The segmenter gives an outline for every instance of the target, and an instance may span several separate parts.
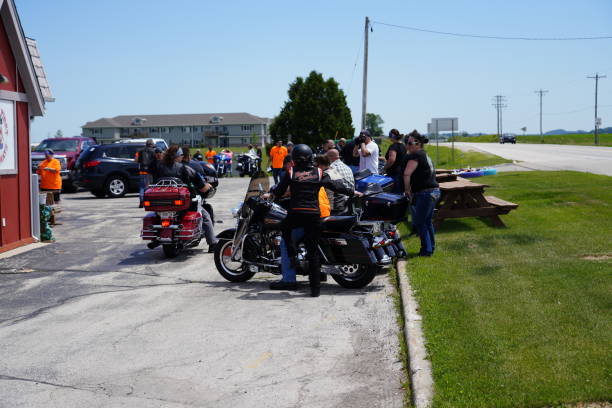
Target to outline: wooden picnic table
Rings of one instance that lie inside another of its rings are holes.
[[[441,198],[438,204],[434,222],[435,227],[438,228],[445,219],[452,218],[475,217],[485,217],[489,218],[494,226],[499,227],[505,226],[499,215],[507,214],[510,211],[517,208],[518,204],[508,202],[493,196],[484,196],[484,190],[488,185],[474,182],[458,177],[453,181],[445,181],[439,182],[441,193]]]

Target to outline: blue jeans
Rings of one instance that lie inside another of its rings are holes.
[[[432,221],[434,211],[436,204],[440,198],[440,190],[436,188],[432,190],[416,192],[414,195],[415,204],[414,205],[414,217],[413,222],[416,228],[421,241],[420,255],[432,255],[435,249],[435,233]]]
[[[281,238],[281,264],[282,282],[296,282],[296,270],[291,267],[290,260],[285,240]],[[304,228],[297,228],[292,230],[292,240],[297,247],[297,243],[304,238],[305,233]]]
[[[284,169],[280,168],[272,168],[272,173],[274,181],[274,184],[278,184],[280,177],[281,171]]]
[[[139,191],[140,201],[142,202],[144,198],[144,193],[145,191],[148,187],[152,180],[152,176],[149,174],[141,174],[140,176]]]

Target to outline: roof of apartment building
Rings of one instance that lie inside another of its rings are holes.
[[[111,118],[102,118],[92,122],[88,122],[81,128],[113,128],[120,127],[124,128],[135,127],[160,127],[183,126],[223,125],[268,124],[269,119],[242,112],[243,113],[215,113],[193,114],[177,114],[155,115],[122,115]]]

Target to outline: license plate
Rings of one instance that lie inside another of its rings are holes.
[[[160,212],[159,215],[161,219],[173,219],[175,215],[175,212]]]

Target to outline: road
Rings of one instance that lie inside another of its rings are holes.
[[[139,237],[142,209],[136,208],[137,198],[96,199],[86,192],[64,196],[63,211],[58,218],[63,224],[54,228],[57,242],[0,260],[0,407],[348,407],[402,407],[402,376],[395,311],[390,294],[394,291],[386,276],[379,276],[364,290],[345,290],[332,281],[323,284],[320,298],[310,298],[306,279],[298,292],[270,292],[267,287],[273,275],[257,276],[247,283],[231,284],[217,273],[205,242],[171,260],[164,259],[160,248],[149,251]],[[245,179],[223,179],[218,193],[212,202],[222,223],[215,225],[218,231],[234,226],[230,211],[245,194]]]
[[[510,144],[488,143],[466,143],[460,142],[454,144],[458,148],[464,150],[474,149],[491,153],[507,159],[517,161],[519,165],[529,169],[540,170],[572,170],[612,176],[612,147],[540,144]]]

